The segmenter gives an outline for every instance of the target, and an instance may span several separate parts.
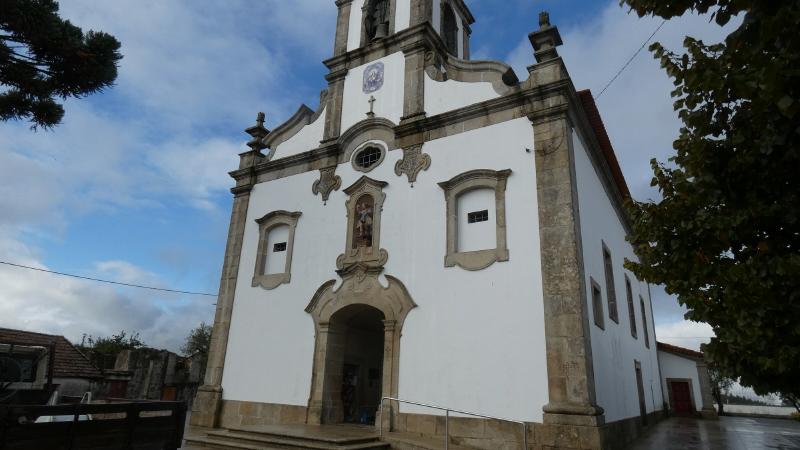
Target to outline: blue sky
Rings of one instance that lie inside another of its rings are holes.
[[[67,101],[64,123],[53,130],[32,132],[26,122],[0,122],[0,259],[65,272],[176,289],[217,293],[231,204],[229,171],[235,168],[247,137],[241,130],[253,124],[257,111],[265,111],[269,128],[277,126],[304,103],[316,110],[320,91],[325,88],[323,60],[331,55],[336,11],[333,0],[215,0],[61,0],[61,14],[83,28],[107,31],[121,40],[123,58],[116,87],[84,99]],[[0,266],[0,326],[60,334],[78,342],[82,334],[108,335],[122,329],[139,331],[147,344],[177,350],[187,331],[202,321],[212,322],[214,298],[158,293],[95,284]],[[472,44],[474,58],[503,60],[513,66],[522,80],[534,57],[526,34],[538,27],[538,12],[547,9],[566,42],[560,50],[577,87],[598,92],[661,22],[653,18],[637,19],[618,6],[617,0],[466,0],[476,16]],[[641,200],[658,195],[649,186],[651,157],[667,158],[679,126],[669,99],[671,84],[648,52],[643,52],[598,102],[633,195]],[[654,293],[659,338],[695,348],[710,331],[705,325],[684,322],[675,302],[656,289]],[[686,34],[720,41],[726,32],[701,16],[671,20],[655,38],[677,50]]]

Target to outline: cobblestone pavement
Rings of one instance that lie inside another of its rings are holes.
[[[722,417],[719,421],[701,420],[686,418],[670,418],[660,423],[647,432],[628,450],[800,450],[800,422],[788,420],[752,418]]]

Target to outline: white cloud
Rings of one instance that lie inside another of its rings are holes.
[[[139,332],[147,344],[153,347],[178,351],[188,332],[202,321],[213,321],[213,297],[196,297],[107,286],[88,281],[0,265],[0,327],[4,327],[63,335],[75,343],[79,343],[83,334],[98,336],[109,336],[123,330]],[[156,275],[125,261],[98,262],[95,272],[86,275],[103,277],[126,283],[165,286],[164,282]],[[0,239],[0,259],[7,260],[11,258],[26,265],[46,269],[48,268],[34,257],[32,250],[17,242]]]
[[[711,326],[705,323],[685,321],[685,320],[676,322],[661,324],[656,324],[656,334],[659,341],[699,351],[701,344],[708,343],[714,335]]]
[[[673,109],[670,94],[674,87],[671,81],[650,52],[644,49],[603,95],[598,101],[598,106],[633,196],[640,200],[656,198],[658,194],[649,184],[652,177],[649,161],[654,157],[662,161],[673,154],[672,143],[678,136],[680,123]],[[619,1],[611,0],[597,20],[574,27],[560,29],[565,44],[558,49],[577,89],[591,89],[595,97],[661,23],[662,19],[649,17],[641,18],[619,6]],[[711,42],[721,41],[739,23],[735,21],[723,29],[709,21],[708,16],[688,15],[667,22],[652,40],[660,42],[668,48],[680,52],[685,36],[690,35]],[[521,78],[527,75],[526,67],[533,63],[533,51],[529,41],[525,38],[507,58]]]

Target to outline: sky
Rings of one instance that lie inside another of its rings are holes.
[[[241,130],[254,124],[257,112],[264,111],[271,129],[288,119],[302,102],[316,110],[326,71],[321,61],[332,55],[336,10],[333,0],[106,0],[60,0],[61,15],[81,28],[106,31],[121,40],[123,56],[116,85],[100,94],[66,101],[64,123],[51,130],[32,131],[26,122],[0,122],[0,261],[134,284],[215,294],[218,288],[232,201],[228,171],[235,169],[248,137]],[[138,332],[147,345],[178,351],[187,333],[201,322],[213,323],[215,298],[117,287],[0,265],[0,326],[62,335],[79,344],[83,335],[108,336],[119,331]],[[559,27],[564,43],[559,49],[577,89],[589,88],[597,95],[661,23],[661,19],[635,17],[613,0],[466,0],[476,18],[471,43],[474,59],[495,59],[510,64],[522,80],[527,76],[526,67],[535,61],[527,35],[538,27],[538,11],[549,10],[552,23]],[[669,158],[680,125],[669,96],[673,84],[645,48],[597,102],[634,198],[641,200],[656,198],[649,161]],[[684,321],[682,308],[658,287],[652,287],[658,340],[695,349],[712,334],[710,326]],[[653,38],[678,51],[686,34],[716,43],[729,32],[704,17],[690,16],[668,21]]]

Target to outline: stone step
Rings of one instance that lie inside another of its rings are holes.
[[[243,427],[239,428],[233,427],[226,430],[212,430],[207,433],[211,436],[228,436],[232,435],[243,436],[270,437],[274,438],[300,440],[312,443],[338,445],[351,445],[363,443],[378,442],[378,437],[373,428],[356,428],[344,426],[340,427],[317,427],[311,426],[293,427],[287,426],[283,427],[274,426],[272,427]]]
[[[186,438],[187,446],[228,450],[264,450],[291,449],[296,450],[300,449],[317,450],[388,450],[390,445],[378,441],[376,437],[341,438],[324,436],[302,437],[285,436],[272,433],[233,431],[224,430],[210,431],[206,436],[197,436]]]
[[[392,450],[445,450],[444,438],[435,438],[423,437],[412,433],[394,432],[384,434],[384,441],[390,444]],[[448,446],[448,450],[477,450],[473,447],[469,447],[455,444],[450,442]]]

